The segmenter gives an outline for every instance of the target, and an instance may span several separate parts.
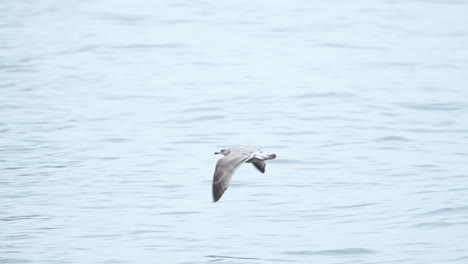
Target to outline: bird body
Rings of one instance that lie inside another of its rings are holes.
[[[261,150],[251,146],[242,146],[240,147],[233,147],[224,149],[214,154],[222,154],[226,156],[218,160],[215,170],[213,180],[213,196],[214,202],[218,201],[228,187],[232,177],[236,170],[244,163],[252,163],[260,172],[264,173],[266,164],[264,160],[272,160],[276,158],[276,154],[268,154],[270,155],[263,154]]]

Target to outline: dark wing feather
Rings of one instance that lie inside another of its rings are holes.
[[[252,162],[253,165],[262,173],[266,172],[265,171],[266,163],[264,161],[256,159],[255,158]]]
[[[261,153],[257,153],[250,161],[247,162],[252,162],[252,163],[260,172],[264,173],[266,165],[265,160],[271,160],[276,158],[276,154],[272,154],[266,155]]]
[[[229,155],[217,161],[214,174],[212,187],[213,191],[213,196],[214,202],[217,202],[221,197],[225,191],[228,187],[231,180],[232,176],[237,169],[244,163],[252,157],[250,156],[241,156]]]

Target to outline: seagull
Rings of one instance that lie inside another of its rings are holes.
[[[217,161],[214,174],[212,187],[214,203],[218,201],[228,187],[234,172],[244,163],[251,163],[262,173],[264,173],[266,164],[264,160],[272,160],[276,158],[276,154],[268,154],[270,155],[263,154],[261,150],[251,146],[241,146],[239,147],[234,147],[222,149],[214,154],[221,154],[225,156]]]

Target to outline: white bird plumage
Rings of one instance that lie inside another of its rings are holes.
[[[234,147],[222,149],[218,152],[214,153],[226,156],[218,160],[214,173],[212,186],[214,203],[218,201],[228,187],[232,177],[236,170],[244,163],[252,163],[260,172],[265,173],[265,160],[272,160],[276,158],[276,154],[268,154],[270,155],[263,154],[261,150],[251,146],[243,146],[239,147]]]

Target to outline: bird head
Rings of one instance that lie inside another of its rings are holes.
[[[213,153],[216,154],[221,154],[225,156],[229,154],[230,153],[230,149],[228,148],[224,149],[222,149],[218,152]]]

